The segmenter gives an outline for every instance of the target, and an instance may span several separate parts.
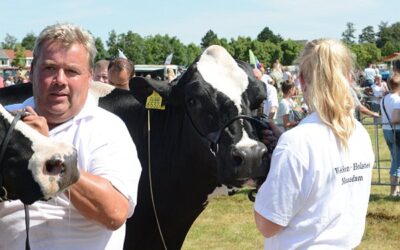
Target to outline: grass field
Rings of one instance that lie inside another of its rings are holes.
[[[255,226],[253,215],[253,203],[248,200],[247,196],[248,190],[244,189],[240,192],[230,197],[219,197],[212,200],[206,209],[197,219],[188,234],[182,249],[187,250],[223,250],[227,249],[232,250],[263,249],[263,238],[258,232]],[[381,126],[365,125],[370,134],[377,160],[373,172],[373,183],[383,185],[373,185],[371,193],[368,211],[366,230],[361,245],[356,249],[365,250],[370,250],[374,249],[385,250],[400,249],[400,198],[393,198],[388,196],[389,193],[388,168],[390,164],[390,155],[382,135]]]

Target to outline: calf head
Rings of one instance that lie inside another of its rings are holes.
[[[76,151],[72,146],[52,139],[44,136],[21,121],[17,122],[14,129],[10,133],[10,139],[6,146],[4,141],[14,117],[9,113],[0,104],[0,141],[2,141],[2,147],[6,147],[0,163],[1,195],[1,200],[14,200],[19,199],[25,204],[30,204],[40,199],[49,199],[53,197],[64,190],[69,186],[77,181],[79,177],[79,172],[77,168],[77,156]]]
[[[250,178],[258,177],[266,172],[264,162],[267,152],[265,145],[258,141],[254,128],[251,123],[255,119],[251,118],[253,110],[257,109],[266,97],[265,85],[254,77],[252,69],[247,63],[235,61],[223,47],[217,46],[211,46],[203,52],[181,77],[169,84],[165,82],[160,84],[153,81],[142,78],[142,81],[146,81],[164,97],[170,106],[176,109],[181,109],[192,126],[193,133],[197,134],[201,139],[202,148],[214,155],[218,166],[216,172],[220,183],[228,185],[240,186]]]

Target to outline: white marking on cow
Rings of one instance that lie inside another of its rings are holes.
[[[212,199],[219,196],[227,196],[239,190],[239,188],[233,187],[229,187],[225,185],[221,185],[221,186],[216,187],[212,193],[207,196],[207,202],[208,202]]]
[[[211,84],[214,88],[228,96],[234,103],[238,110],[239,115],[243,109],[241,107],[242,95],[246,90],[249,84],[248,77],[244,70],[240,68],[231,55],[222,47],[214,44],[205,50],[197,63],[197,67],[204,80]],[[239,147],[251,147],[258,143],[254,140],[249,138],[247,133],[243,128],[243,135],[240,141],[235,145]]]
[[[115,88],[115,87],[109,84],[104,83],[96,81],[93,81],[90,86],[90,92],[96,100],[98,103],[98,99],[107,95],[111,93]]]
[[[45,198],[49,198],[55,195],[61,190],[57,182],[61,177],[58,175],[48,175],[45,170],[45,162],[55,155],[59,155],[62,161],[68,162],[65,160],[74,153],[72,146],[63,142],[60,142],[45,136],[41,134],[23,122],[19,121],[14,128],[19,131],[32,142],[32,146],[33,154],[30,159],[28,164],[28,168],[32,173],[34,179],[39,185]],[[2,105],[0,105],[0,115],[4,117],[10,124],[14,118],[10,113],[6,111]]]
[[[247,74],[240,68],[232,57],[223,47],[214,45],[205,50],[197,63],[197,67],[204,80],[211,84],[214,88],[228,96],[235,104],[240,115],[242,108],[241,107],[242,93],[244,93],[247,88],[249,83]]]

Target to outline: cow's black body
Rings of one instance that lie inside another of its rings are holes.
[[[220,184],[240,186],[248,178],[253,177],[254,164],[261,164],[260,158],[267,152],[261,145],[251,148],[248,154],[257,153],[257,160],[243,159],[237,155],[235,145],[243,135],[243,126],[251,138],[256,139],[255,131],[248,121],[238,120],[222,130],[218,151],[215,156],[210,150],[206,135],[222,128],[226,122],[236,115],[251,115],[251,110],[257,108],[265,98],[265,85],[255,79],[248,64],[239,62],[240,67],[246,72],[250,84],[242,95],[241,114],[226,95],[218,91],[205,81],[199,72],[195,61],[182,77],[171,83],[151,81],[136,77],[130,82],[131,92],[115,89],[105,96],[99,98],[99,105],[119,116],[125,122],[136,145],[139,158],[143,168],[138,191],[138,202],[133,216],[127,222],[125,249],[164,249],[153,211],[151,188],[154,195],[155,206],[163,235],[168,249],[180,249],[192,224],[206,206],[208,196]],[[146,99],[155,90],[164,97],[165,110],[146,109]]]

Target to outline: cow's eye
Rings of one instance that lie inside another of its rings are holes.
[[[191,98],[187,100],[187,102],[188,106],[193,107],[194,106],[196,102],[195,99]]]

